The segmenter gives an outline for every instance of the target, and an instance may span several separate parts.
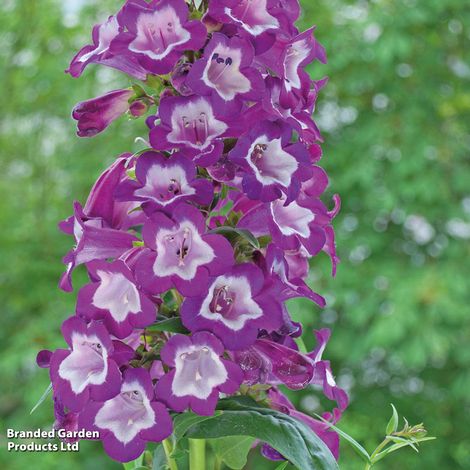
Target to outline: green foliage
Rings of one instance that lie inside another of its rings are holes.
[[[344,206],[335,224],[341,262],[336,280],[330,278],[326,256],[312,262],[311,281],[317,291],[327,294],[328,306],[323,312],[305,300],[291,300],[289,310],[306,324],[303,340],[309,350],[314,344],[311,328],[330,327],[334,332],[326,353],[340,382],[350,390],[352,402],[339,427],[370,449],[382,438],[381,422],[388,422],[390,401],[415,423],[423,419],[437,440],[423,447],[419,456],[410,450],[401,451],[373,468],[392,470],[424,469],[455,470],[470,468],[468,441],[470,370],[470,294],[465,264],[469,254],[470,193],[468,124],[470,120],[469,43],[470,8],[463,0],[303,0],[302,29],[316,22],[318,39],[328,48],[329,65],[312,64],[312,77],[330,76],[330,82],[319,98],[317,114],[325,139],[323,164],[331,177],[331,192],[341,193]],[[118,154],[143,148],[133,138],[147,135],[142,120],[119,120],[105,133],[93,139],[76,139],[69,111],[79,101],[131,83],[122,74],[91,66],[79,81],[62,74],[74,52],[89,40],[91,25],[105,18],[120,5],[119,1],[6,0],[0,6],[1,155],[0,198],[0,297],[2,305],[0,411],[1,427],[21,429],[47,428],[53,423],[52,403],[48,398],[32,415],[28,414],[49,384],[48,373],[35,367],[35,354],[42,348],[64,347],[59,330],[61,321],[73,312],[75,297],[55,289],[62,267],[60,260],[71,246],[71,239],[57,232],[56,223],[70,214],[74,198],[83,202],[92,182]],[[72,469],[123,469],[105,456],[98,442],[82,442],[80,454],[2,454],[2,469],[15,470],[32,467],[38,470]],[[313,413],[333,406],[314,389],[290,395],[301,410]],[[346,470],[362,468],[352,448],[342,445],[340,468]],[[246,469],[275,469],[279,464],[263,460],[255,450],[249,456]],[[83,269],[75,277],[76,288],[84,281]]]
[[[224,399],[219,402],[218,411],[214,416],[208,418],[195,415],[189,412],[183,414],[175,418],[175,438],[187,437],[197,439],[214,439],[231,436],[251,436],[269,444],[277,450],[299,469],[306,470],[333,470],[338,468],[335,460],[325,444],[303,423],[285,414],[258,405],[250,399],[237,398]]]
[[[244,468],[247,462],[248,454],[255,440],[253,437],[240,435],[238,436],[230,436],[213,439],[210,442],[218,461],[224,464],[231,469],[236,470],[240,470]]]

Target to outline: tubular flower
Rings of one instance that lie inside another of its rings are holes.
[[[224,351],[224,347],[218,338],[209,332],[199,332],[190,337],[182,335],[176,335],[168,341],[161,352],[161,356],[164,363],[171,367],[171,371],[163,376],[157,383],[156,392],[157,397],[175,411],[183,411],[188,408],[201,415],[212,415],[218,400],[220,392],[231,394],[238,390],[242,380],[242,373],[238,365],[221,357]]]
[[[161,293],[175,286],[182,295],[193,295],[202,291],[206,288],[210,274],[215,275],[233,263],[233,251],[229,242],[220,235],[204,233],[205,229],[205,222],[200,212],[194,208],[183,204],[174,209],[172,219],[161,212],[154,213],[143,227],[143,239],[147,249],[140,257],[135,269],[138,281],[150,292]]]
[[[122,462],[126,462],[136,459],[145,449],[147,441],[159,442],[169,436],[172,431],[172,424],[170,416],[164,405],[154,399],[154,392],[151,379],[148,371],[142,368],[126,369],[123,375],[123,379],[118,393],[112,399],[90,402],[79,417],[79,426],[90,431],[98,431],[102,440],[104,449],[113,458]]]
[[[110,92],[102,96],[78,103],[74,108],[72,112],[73,119],[78,120],[77,124],[78,128],[77,133],[79,137],[91,137],[101,132],[105,129],[116,119],[129,110],[130,106],[129,101],[134,94],[134,90],[125,89]]]
[[[150,211],[159,209],[169,212],[179,203],[183,201],[194,202],[203,205],[209,205],[213,197],[213,187],[208,180],[201,178],[196,178],[196,166],[181,154],[174,154],[168,158],[158,152],[144,152],[137,161],[135,168],[136,180],[128,179],[122,181],[115,191],[116,200],[144,202],[143,207]]]
[[[77,412],[81,410],[90,398],[97,400],[111,398],[118,393],[121,381],[121,374],[117,364],[112,358],[114,347],[108,332],[104,326],[95,322],[88,325],[77,317],[71,317],[62,324],[62,332],[70,349],[59,349],[54,352],[50,360],[50,371],[51,381],[63,404],[71,410]]]
[[[149,134],[135,140],[146,145],[134,153],[121,154],[96,180],[84,205],[75,201],[72,215],[58,225],[62,231],[73,238],[73,245],[63,259],[65,269],[59,287],[71,292],[73,270],[86,268],[90,280],[80,288],[74,316],[63,323],[62,332],[68,347],[54,351],[44,350],[37,355],[37,366],[49,369],[53,392],[56,429],[98,431],[106,453],[119,462],[133,461],[143,453],[148,442],[161,442],[173,433],[172,420],[187,412],[209,417],[251,396],[259,407],[270,407],[306,424],[338,459],[338,436],[323,423],[296,410],[277,388],[280,384],[294,391],[310,387],[333,402],[333,410],[322,417],[335,424],[348,404],[348,395],[337,383],[328,360],[323,358],[330,331],[316,330],[317,347],[309,354],[298,348],[306,326],[291,317],[286,301],[303,297],[324,308],[326,301],[308,280],[311,257],[329,255],[334,276],[338,263],[333,222],[341,204],[336,194],[330,210],[322,200],[329,182],[326,172],[320,167],[322,137],[312,115],[327,78],[313,80],[306,71],[307,64],[326,61],[326,52],[314,36],[314,27],[300,32],[295,23],[301,14],[298,0],[127,0],[118,12],[93,28],[92,43],[83,47],[72,60],[67,72],[77,78],[90,63],[112,67],[130,76],[132,85],[77,104],[72,113],[80,136],[91,137],[103,131],[122,114],[144,119]],[[261,442],[261,454],[270,459],[285,459],[277,450]]]

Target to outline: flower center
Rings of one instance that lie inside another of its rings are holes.
[[[95,353],[101,357],[103,357],[103,349],[101,344],[99,343],[95,343],[87,341],[83,341],[81,344],[81,346],[88,348],[95,352]]]
[[[166,191],[161,191],[163,192],[159,193],[159,198],[163,201],[168,201],[181,194],[181,184],[175,179],[171,179],[166,189]]]
[[[223,58],[219,53],[214,53],[211,59],[211,64],[208,71],[208,77],[210,81],[214,83],[218,82],[233,63],[233,59],[230,57]]]
[[[190,368],[196,382],[202,381],[203,377],[201,369],[203,361],[207,358],[203,357],[210,355],[210,351],[206,346],[198,350],[191,352],[185,352],[180,355],[180,359],[184,362],[183,368],[186,367]]]
[[[175,37],[175,30],[174,26],[172,22],[169,22],[165,25],[161,25],[157,28],[155,24],[146,24],[143,29],[148,41],[154,45],[158,52],[162,52],[168,47],[168,43]]]
[[[143,403],[143,397],[141,393],[137,390],[132,390],[134,391],[130,391],[121,393],[121,395],[125,401],[129,404],[134,405],[142,405]]]
[[[259,167],[265,151],[267,150],[267,145],[263,143],[260,143],[256,144],[250,156],[251,160],[255,166]]]
[[[225,317],[230,317],[233,310],[235,299],[235,293],[229,291],[229,287],[225,285],[215,289],[214,292],[213,297],[210,303],[209,308],[212,313],[217,313]]]
[[[172,7],[169,6],[158,11],[140,14],[137,19],[137,34],[135,39],[130,43],[129,48],[131,51],[145,54],[155,60],[161,60],[173,49],[177,46],[187,41],[190,37],[190,33],[182,27],[181,23],[175,11]]]
[[[182,116],[181,120],[182,124],[182,130],[184,138],[199,146],[206,142],[209,132],[207,115],[203,111],[199,115],[194,118],[191,118],[187,116]]]
[[[169,251],[175,253],[176,258],[179,266],[184,266],[185,262],[185,259],[188,255],[190,251],[192,243],[192,234],[189,228],[186,227],[180,232],[176,234],[170,234],[165,237],[165,242],[168,247]]]

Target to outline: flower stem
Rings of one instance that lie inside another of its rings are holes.
[[[170,469],[171,470],[178,470],[178,468],[175,460],[171,457],[172,449],[172,445],[169,437],[168,439],[163,440],[162,443],[165,453],[168,465]]]
[[[190,470],[206,470],[205,459],[205,446],[206,444],[204,439],[189,439],[190,461]]]

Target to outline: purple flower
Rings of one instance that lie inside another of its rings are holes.
[[[297,390],[302,389],[308,386],[314,376],[314,367],[312,362],[308,357],[293,349],[265,338],[259,338],[252,346],[245,350],[234,352],[234,359],[240,366],[244,373],[244,384],[253,385],[258,383],[275,385],[282,384],[293,390]]]
[[[118,338],[126,338],[131,334],[134,328],[142,328],[148,326],[156,320],[156,308],[152,301],[140,291],[129,268],[120,259],[110,263],[103,261],[94,261],[87,264],[92,283],[86,285],[79,291],[77,303],[77,314],[87,319],[102,320],[109,332]]]
[[[267,275],[277,279],[280,284],[277,289],[280,297],[283,301],[293,298],[300,297],[306,297],[312,300],[323,308],[326,304],[325,299],[310,288],[301,277],[291,276],[289,265],[282,250],[273,244],[270,244],[267,249],[264,268],[267,273]]]
[[[317,340],[317,345],[314,351],[308,354],[315,365],[315,374],[311,382],[322,386],[325,395],[331,400],[335,400],[339,408],[342,412],[349,405],[349,399],[347,393],[342,388],[338,387],[331,370],[330,362],[322,359],[323,354],[330,336],[330,329],[322,329],[314,332]]]
[[[224,347],[217,337],[208,332],[198,332],[190,337],[178,334],[169,339],[161,351],[162,361],[172,369],[158,381],[156,387],[156,396],[174,410],[180,412],[189,408],[196,413],[202,415],[213,415],[219,396],[219,392],[230,394],[237,391],[242,381],[242,372],[236,364],[221,357],[224,352]]]
[[[129,100],[134,94],[133,89],[121,89],[110,92],[106,94],[77,104],[72,111],[72,118],[78,121],[78,126],[77,135],[81,137],[92,137],[106,129],[113,121],[129,110]]]
[[[186,298],[181,308],[181,317],[184,325],[192,331],[209,330],[213,332],[222,339],[225,346],[229,349],[242,349],[251,345],[256,340],[260,327],[270,332],[282,325],[282,312],[280,303],[272,292],[265,288],[265,279],[262,271],[253,264],[245,263],[233,267],[216,277],[211,279],[210,287],[202,296]]]
[[[161,293],[175,286],[182,295],[192,295],[203,292],[207,287],[209,275],[217,275],[233,263],[233,251],[231,245],[223,236],[205,233],[205,220],[201,213],[195,208],[184,203],[174,208],[171,219],[163,213],[159,212],[154,213],[144,225],[142,234],[147,250],[141,255],[136,267],[136,276],[139,282],[151,293]]]
[[[136,202],[124,202],[116,201],[114,194],[116,188],[120,183],[128,178],[127,171],[132,165],[134,158],[129,154],[123,154],[108,168],[101,174],[91,190],[83,210],[84,214],[89,218],[99,218],[103,219],[103,224],[109,228],[125,230],[143,222],[143,218],[141,213],[133,211],[138,205]]]
[[[159,153],[150,151],[142,154],[137,160],[135,168],[136,180],[127,179],[120,183],[115,192],[116,199],[123,201],[136,201],[143,202],[143,207],[148,213],[160,209],[168,213],[173,209],[175,205],[183,201],[192,202],[207,206],[213,200],[213,188],[211,182],[205,179],[197,178],[196,166],[181,154],[176,153],[167,158]]]
[[[193,64],[189,62],[183,58],[178,62],[171,75],[171,82],[173,86],[180,94],[184,96],[188,96],[193,94],[192,90],[188,87],[187,81],[188,75],[191,69]]]
[[[209,2],[208,15],[222,23],[235,25],[240,28],[241,32],[245,32],[250,37],[258,37],[266,32],[275,33],[288,18],[293,22],[296,18],[288,17],[296,10],[297,17],[299,9],[297,0],[284,0],[285,8],[278,8],[276,0],[218,0]],[[288,7],[294,7],[292,10]]]
[[[116,17],[110,16],[106,22],[93,28],[93,44],[85,46],[76,54],[66,72],[71,74],[74,77],[79,77],[85,68],[90,63],[96,63],[108,66],[119,70],[140,80],[145,80],[146,76],[146,70],[138,64],[137,60],[133,57],[128,57],[111,53],[110,48],[112,42],[118,35],[122,28],[119,27]]]
[[[63,260],[67,267],[66,272],[62,276],[59,286],[64,290],[72,291],[71,274],[77,265],[98,259],[115,258],[120,256],[132,247],[134,241],[139,241],[136,237],[124,231],[130,227],[143,222],[142,212],[131,211],[139,204],[135,202],[122,202],[116,201],[113,195],[118,184],[127,177],[126,173],[128,166],[132,160],[127,153],[115,161],[97,180],[91,191],[84,207],[78,203],[74,203],[74,215],[63,221],[59,225],[60,230],[67,234],[75,236],[75,247],[65,256]]]
[[[267,76],[265,79],[266,90],[263,95],[261,104],[255,104],[249,111],[250,116],[254,119],[261,120],[266,119],[275,121],[280,120],[285,122],[298,132],[302,142],[311,145],[313,142],[322,140],[320,132],[315,122],[312,117],[312,109],[309,108],[314,106],[317,93],[326,82],[326,79],[319,82],[313,82],[316,93],[308,96],[312,102],[307,106],[306,101],[308,99],[295,93],[290,93],[286,94],[283,90],[283,80],[277,77]]]
[[[236,37],[230,39],[219,33],[214,33],[211,40],[204,49],[204,57],[194,63],[189,73],[186,83],[195,93],[202,95],[211,95],[223,105],[239,97],[245,100],[256,101],[260,99],[264,86],[260,72],[252,66],[254,58],[254,49],[249,41]]]
[[[306,65],[317,59],[322,63],[326,63],[326,54],[324,49],[316,40],[313,34],[315,28],[313,27],[290,40],[286,45],[280,61],[282,68],[281,76],[284,82],[285,93],[289,93],[295,90],[302,90],[310,88],[310,77],[304,69]]]
[[[59,397],[54,396],[54,411],[55,421],[53,425],[53,430],[64,430],[66,433],[78,431],[78,419],[79,413],[68,411],[67,413],[64,406]],[[64,438],[64,441],[70,443],[76,442],[80,439],[76,438]]]
[[[75,247],[67,253],[63,260],[66,265],[66,270],[63,274],[59,284],[60,288],[66,291],[72,291],[71,275],[76,266],[95,260],[111,258],[117,258],[132,247],[134,242],[139,239],[127,232],[106,227],[103,219],[99,218],[88,218],[84,213],[79,203],[74,203],[74,216],[61,223],[60,227],[63,232],[74,235],[76,243]]]
[[[97,400],[106,400],[116,395],[119,391],[121,380],[121,374],[117,364],[112,358],[114,348],[110,336],[102,324],[92,321],[88,326],[85,321],[77,317],[71,317],[62,324],[62,333],[70,349],[58,349],[52,355],[50,365],[50,374],[54,392],[60,399],[63,404],[72,411],[77,412],[81,410],[90,398]]]
[[[223,148],[222,139],[229,128],[228,124],[220,117],[209,98],[197,96],[189,97],[170,97],[162,98],[159,109],[160,124],[150,130],[150,144],[157,150],[167,150],[175,148],[184,149],[189,155],[194,156],[198,165],[205,166],[215,163],[221,155]]]
[[[147,370],[140,368],[128,369],[124,372],[122,384],[116,396],[108,400],[95,403],[91,402],[79,416],[79,427],[84,429],[98,431],[105,451],[114,459],[121,462],[127,462],[135,459],[142,454],[148,441],[160,442],[172,433],[172,423],[171,418],[164,405],[154,400],[154,393],[151,379]]]
[[[302,245],[310,255],[314,256],[323,248],[326,242],[325,227],[329,225],[333,216],[319,199],[312,198],[301,192],[297,199],[286,206],[284,197],[267,204],[258,205],[250,208],[239,222],[238,227],[250,230],[256,237],[266,233],[266,226],[271,234],[273,242],[284,250],[298,250]]]
[[[292,130],[291,126],[264,121],[240,138],[235,147],[229,154],[229,158],[244,170],[243,188],[247,196],[252,199],[259,199],[266,202],[273,201],[285,194],[287,197],[284,203],[286,205],[293,201],[299,194],[301,181],[308,180],[312,174],[309,152],[301,142],[291,143]]]
[[[199,21],[188,21],[189,10],[184,0],[162,0],[149,3],[138,0],[128,0],[117,16],[120,26],[128,30],[120,33],[111,45],[111,52],[122,54],[137,60],[139,64],[149,72],[156,74],[165,74],[170,72],[185,50],[197,50],[204,46],[207,36],[206,27]]]

